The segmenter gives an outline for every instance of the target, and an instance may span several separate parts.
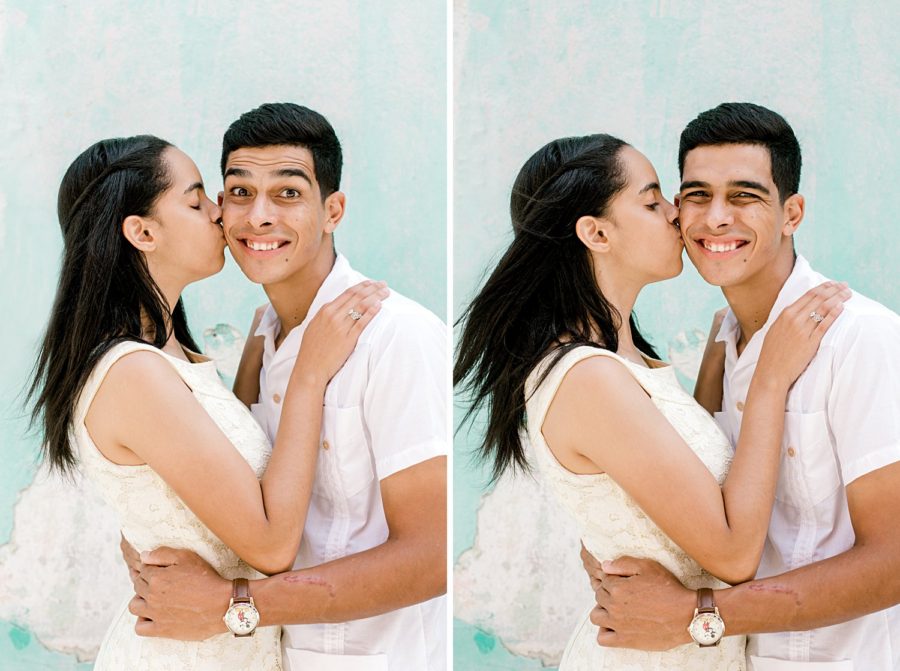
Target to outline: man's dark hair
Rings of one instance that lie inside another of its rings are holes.
[[[688,152],[700,146],[731,144],[748,144],[764,146],[769,150],[772,176],[782,203],[790,196],[798,192],[801,170],[801,152],[799,143],[791,127],[781,115],[764,107],[750,103],[723,103],[718,106],[701,114],[687,125],[681,134],[678,160],[679,172],[683,176],[685,158]]]
[[[244,114],[230,125],[223,138],[221,169],[224,176],[228,158],[231,152],[245,147],[264,147],[276,145],[289,145],[305,147],[313,156],[315,175],[323,199],[339,189],[342,165],[342,153],[340,144],[333,128],[324,116],[306,107],[291,103],[266,103]]]

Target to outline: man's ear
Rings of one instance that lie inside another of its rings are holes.
[[[333,233],[340,223],[345,212],[346,200],[345,194],[339,191],[335,191],[324,200],[324,207],[327,217],[324,228],[325,233]]]
[[[217,203],[220,208],[222,207],[224,200],[224,191],[219,191],[217,195]]]
[[[144,252],[150,252],[155,250],[157,245],[157,241],[155,236],[154,227],[150,225],[151,222],[143,217],[135,215],[130,215],[123,220],[122,229],[124,237],[137,249]]]
[[[589,250],[600,253],[605,253],[609,251],[609,239],[607,233],[607,229],[610,224],[608,220],[593,216],[582,216],[576,221],[575,230],[577,236],[581,241]]]
[[[782,235],[789,237],[793,236],[803,219],[805,211],[805,201],[802,195],[798,194],[793,194],[785,200],[783,207],[784,215],[784,223],[782,229]]]

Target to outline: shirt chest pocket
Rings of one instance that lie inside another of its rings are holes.
[[[313,495],[334,501],[351,497],[365,488],[376,478],[372,454],[369,447],[363,422],[362,406],[346,407],[337,407],[326,405],[323,409],[323,422],[316,476],[313,487]]]
[[[776,491],[776,499],[798,507],[813,506],[830,497],[841,485],[840,469],[829,437],[825,410],[811,413],[785,412],[785,419],[779,479]]]

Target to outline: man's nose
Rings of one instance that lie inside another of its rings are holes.
[[[271,204],[267,198],[260,196],[253,200],[252,206],[248,214],[248,223],[255,227],[260,228],[272,225],[272,217]]]
[[[707,211],[707,225],[712,229],[732,225],[734,221],[733,215],[733,211],[729,204],[723,199],[716,199],[712,200]]]

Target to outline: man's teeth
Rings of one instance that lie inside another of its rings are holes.
[[[267,243],[250,241],[246,241],[249,248],[255,251],[267,251],[274,250],[278,248],[280,244],[279,242],[271,242]]]
[[[739,247],[741,243],[737,241],[726,243],[714,243],[704,240],[702,243],[705,249],[718,253],[734,251]]]

